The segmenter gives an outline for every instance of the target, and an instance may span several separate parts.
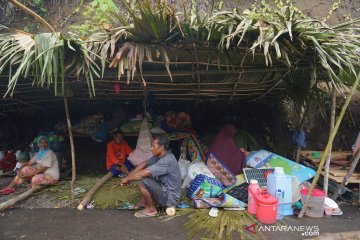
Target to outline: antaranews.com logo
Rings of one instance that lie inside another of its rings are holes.
[[[315,236],[319,236],[320,234],[319,230],[319,226],[313,225],[315,226],[287,226],[267,225],[261,225],[257,226],[257,224],[252,224],[254,225],[247,226],[246,225],[245,230],[249,232],[249,233],[256,234],[257,231],[266,232],[298,232],[303,236],[308,237]]]

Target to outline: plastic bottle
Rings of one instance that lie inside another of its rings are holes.
[[[276,197],[276,193],[278,189],[281,189],[284,193],[284,198],[283,200],[284,204],[288,204],[291,208],[292,202],[292,178],[290,175],[286,175],[283,168],[281,167],[275,167],[275,171],[267,176],[267,187],[268,191],[271,195]]]
[[[248,212],[252,214],[256,214],[256,209],[257,207],[255,199],[255,195],[259,193],[260,193],[260,187],[257,180],[252,180],[254,179],[250,180],[250,184],[248,188]]]
[[[283,191],[280,189],[279,188],[276,192],[276,196],[278,200],[278,207],[277,218],[278,220],[282,220],[284,217],[284,191]]]

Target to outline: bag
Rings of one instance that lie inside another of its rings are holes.
[[[227,187],[233,186],[237,181],[236,176],[232,174],[232,172],[225,167],[216,157],[213,153],[210,153],[207,159],[206,164],[210,170],[215,176],[218,179]]]
[[[245,203],[249,202],[248,201],[248,185],[250,184],[246,183],[246,182],[234,187],[226,193],[229,195],[230,195],[235,198]]]
[[[216,197],[224,188],[224,186],[219,182],[213,178],[207,176],[202,174],[198,174],[195,178],[190,184],[189,188],[188,189],[188,197],[192,199],[199,198],[207,198]]]
[[[217,198],[198,198],[193,200],[194,202],[194,208],[202,208],[219,207],[234,208],[232,207],[238,208],[247,206],[247,204],[225,193],[221,193]]]
[[[205,164],[204,162],[192,162],[189,167],[188,170],[187,176],[186,176],[182,185],[182,188],[189,187],[190,182],[199,174],[203,174],[208,176],[212,178],[216,178],[215,177],[208,168]]]
[[[103,121],[97,129],[96,129],[92,135],[92,139],[97,142],[100,143],[105,142],[107,139],[108,134],[109,130],[108,125],[104,122]]]
[[[185,179],[185,178],[188,174],[188,170],[191,163],[190,161],[189,161],[184,158],[183,154],[181,154],[179,159],[178,162],[179,167],[181,172],[181,179]]]

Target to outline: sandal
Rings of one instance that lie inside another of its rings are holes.
[[[13,193],[14,191],[15,193],[15,189],[13,188],[5,188],[1,190],[0,191],[0,195],[8,195]]]

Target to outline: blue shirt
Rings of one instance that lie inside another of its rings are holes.
[[[174,155],[168,150],[163,157],[159,158],[154,156],[148,160],[147,164],[149,164],[147,168],[151,174],[152,177],[160,183],[162,187],[162,191],[167,192],[168,196],[167,202],[168,206],[175,206],[180,198],[181,186],[182,182],[181,177],[181,173],[176,159]]]

